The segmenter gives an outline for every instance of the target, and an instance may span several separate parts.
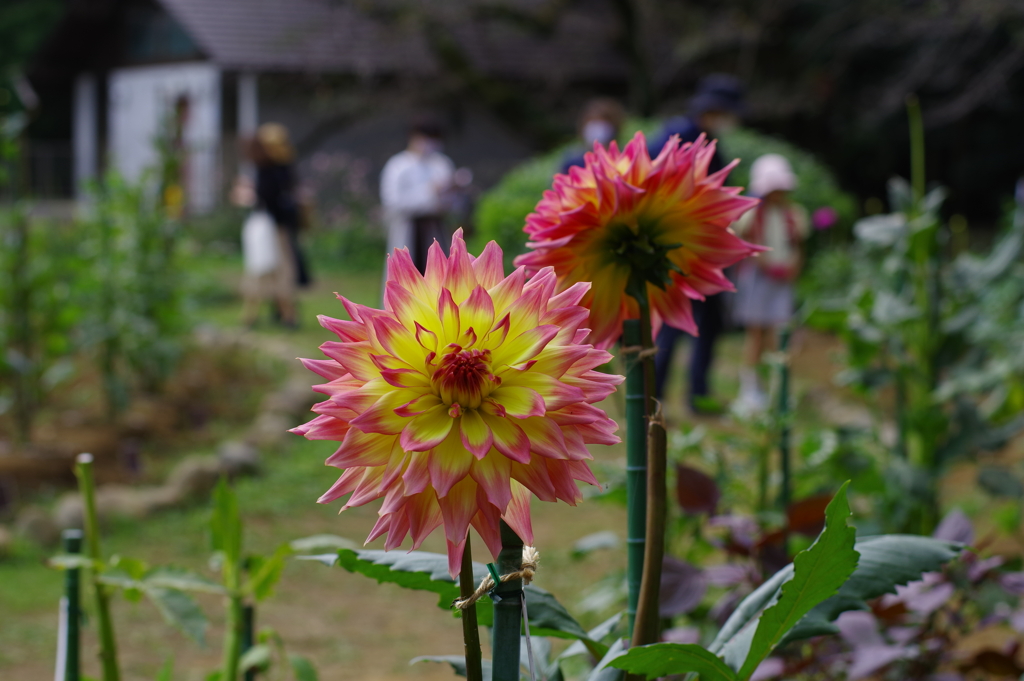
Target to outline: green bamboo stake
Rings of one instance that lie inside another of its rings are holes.
[[[492,681],[520,681],[520,648],[522,605],[524,594],[521,578],[503,582],[496,580],[496,585],[492,591],[493,607],[492,651]],[[500,526],[502,549],[498,557],[497,574],[504,575],[519,572],[522,567],[523,540],[502,520]]]
[[[100,657],[103,674],[103,681],[120,681],[120,674],[117,657],[116,642],[109,604],[110,597],[107,587],[100,582],[96,567],[91,570],[91,579],[96,605],[96,618],[100,641]],[[99,527],[95,496],[95,484],[93,470],[93,456],[87,452],[77,456],[75,470],[83,503],[83,509],[87,554],[95,566],[102,564],[102,556],[99,538]]]
[[[63,674],[58,673],[57,678],[66,681],[80,681],[80,623],[81,619],[80,598],[80,568],[68,568],[65,577],[65,596],[62,604],[64,612],[64,629],[61,635],[63,642],[62,658],[57,663],[62,666]],[[62,536],[65,552],[70,555],[81,554],[83,533],[77,529],[69,529],[62,532]]]
[[[645,411],[645,391],[644,368],[638,352],[625,355],[626,367],[626,437],[627,453],[626,476],[627,502],[627,577],[628,591],[627,614],[630,637],[633,631],[641,588],[646,542],[647,486],[647,459]],[[641,320],[625,320],[622,341],[623,347],[637,348],[641,346]]]

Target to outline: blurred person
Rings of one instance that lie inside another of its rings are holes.
[[[585,153],[593,150],[595,142],[607,147],[609,143],[617,138],[625,119],[625,110],[617,100],[610,98],[596,98],[587,103],[580,118],[579,129],[579,134],[583,144],[583,149],[574,149],[567,152],[560,170],[561,174],[568,173],[573,166],[583,167],[585,163],[584,158]]]
[[[762,411],[767,407],[767,397],[761,387],[757,372],[764,352],[775,348],[777,328],[792,320],[794,304],[793,284],[803,265],[802,242],[809,236],[810,226],[807,211],[790,199],[790,193],[797,187],[797,179],[787,159],[779,154],[766,154],[756,159],[751,168],[750,193],[763,199],[759,205],[742,216],[733,226],[736,233],[752,243],[767,246],[770,250],[740,263],[738,267],[736,302],[734,313],[737,321],[745,326],[746,330],[740,379],[740,392],[736,405],[741,414]]]
[[[384,166],[381,177],[381,198],[387,226],[387,254],[392,253],[393,249],[407,247],[417,268],[424,272],[429,247],[436,239],[442,246],[446,243],[445,215],[448,211],[448,198],[453,185],[455,167],[450,158],[443,153],[443,134],[440,124],[430,119],[423,118],[415,121],[410,128],[407,148],[390,158]]]
[[[232,192],[232,198],[238,203],[250,202],[255,209],[243,229],[243,247],[247,260],[247,274],[243,317],[246,324],[255,325],[261,301],[268,299],[274,300],[276,315],[281,324],[289,328],[297,327],[296,302],[298,285],[308,285],[310,278],[298,242],[301,219],[293,167],[294,155],[287,129],[277,123],[265,123],[258,128],[255,136],[248,142],[246,151],[256,168],[255,187],[247,186],[246,181],[240,180]],[[261,224],[261,214],[267,216],[275,227],[276,250],[273,258],[269,255],[272,249],[265,236],[266,230]]]
[[[745,108],[743,87],[737,78],[723,74],[712,74],[701,80],[688,106],[688,115],[669,119],[661,131],[649,141],[649,151],[652,158],[656,157],[671,137],[677,134],[683,143],[695,141],[702,133],[712,139],[738,126]],[[708,378],[714,358],[715,343],[724,326],[724,302],[723,293],[706,297],[704,301],[692,300],[694,320],[700,334],[694,339],[689,369],[688,404],[695,413],[720,411],[720,406],[711,399]],[[686,332],[664,324],[657,338],[656,373],[656,389],[659,399],[663,397],[676,343]],[[725,166],[720,149],[716,149],[708,170],[709,174],[719,171]]]

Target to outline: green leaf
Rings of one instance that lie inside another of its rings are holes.
[[[348,571],[365,575],[381,583],[393,583],[406,588],[436,593],[439,597],[438,606],[449,611],[452,603],[460,594],[458,584],[448,575],[448,560],[446,555],[417,551],[406,553],[365,550],[340,549],[335,560],[328,561],[328,556],[307,557],[331,564],[336,562]],[[601,657],[607,650],[607,646],[590,638],[580,625],[550,593],[531,584],[524,588],[531,633],[535,635],[581,640],[596,657]],[[493,613],[490,599],[482,598],[477,603],[478,622],[484,626],[491,626]],[[488,573],[485,565],[473,562],[474,582],[479,583]]]
[[[296,681],[318,681],[318,674],[313,664],[308,658],[295,654],[289,655],[289,661]]]
[[[104,567],[102,563],[96,563],[88,557],[80,554],[58,554],[47,559],[47,565],[52,568],[64,570],[73,569],[91,569],[97,566],[101,571]]]
[[[633,674],[654,678],[691,672],[697,673],[702,681],[736,681],[736,675],[719,657],[698,645],[692,644],[660,643],[631,649],[624,655],[609,661],[610,665]]]
[[[620,670],[611,665],[612,661],[624,654],[626,648],[624,639],[617,639],[609,648],[605,655],[601,658],[597,665],[593,668],[587,678],[587,681],[619,681],[624,677],[624,673]]]
[[[185,569],[172,566],[162,566],[153,568],[147,572],[141,580],[145,585],[178,590],[220,594],[225,594],[226,591],[223,586],[201,575]]]
[[[264,671],[269,668],[272,658],[272,649],[267,645],[260,644],[249,648],[241,657],[239,661],[239,669],[243,672],[253,669]]]
[[[266,559],[259,557],[252,561],[250,566],[251,576],[243,587],[243,592],[252,594],[256,600],[260,601],[271,595],[274,587],[281,577],[287,558],[293,554],[293,550],[289,544],[281,544],[270,558]]]
[[[457,676],[465,677],[467,676],[465,656],[451,655],[445,656],[420,656],[410,660],[410,665],[422,662],[431,662],[446,663],[450,665]],[[483,659],[481,662],[483,681],[490,681],[492,677],[492,664],[490,659]]]
[[[290,542],[290,546],[295,553],[306,553],[319,550],[333,551],[344,548],[356,550],[360,547],[357,542],[336,535],[328,534],[319,534],[294,540]]]
[[[242,528],[236,495],[225,477],[222,477],[214,491],[214,506],[210,525],[213,549],[224,554],[225,560],[235,565],[239,563],[241,555],[241,540]]]
[[[163,616],[165,620],[201,645],[204,645],[204,639],[207,626],[207,620],[203,612],[192,598],[184,592],[179,590],[152,586],[142,582],[142,590]]]
[[[793,578],[782,585],[779,599],[760,616],[748,653],[738,673],[739,679],[748,679],[760,664],[792,628],[814,607],[837,592],[855,570],[859,556],[854,547],[856,530],[847,524],[851,514],[846,496],[847,482],[840,489],[827,507],[825,528],[811,547],[795,556]]]
[[[959,554],[963,546],[956,543],[916,535],[884,535],[859,539],[854,547],[860,555],[857,569],[835,595],[816,606],[787,634],[782,643],[823,635],[838,633],[838,628],[832,623],[841,614],[849,610],[868,610],[867,601],[896,591],[895,587],[919,579],[923,573],[936,571]]]

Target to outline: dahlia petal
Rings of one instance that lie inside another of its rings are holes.
[[[511,473],[512,461],[504,456],[490,456],[480,460],[473,460],[470,472],[472,479],[485,491],[488,501],[503,512],[511,499],[510,477]]]
[[[497,366],[517,364],[532,359],[538,355],[554,337],[558,333],[559,327],[552,325],[541,325],[525,331],[510,341],[506,341],[492,353],[493,363]]]
[[[428,464],[432,488],[436,491],[438,498],[442,498],[446,496],[453,486],[465,478],[469,473],[474,457],[463,447],[457,430],[453,428],[446,439],[429,453]]]
[[[347,431],[339,449],[326,460],[326,465],[338,468],[346,468],[366,466],[372,467],[385,465],[390,455],[395,437],[373,433],[366,433],[356,428],[352,428]]]
[[[429,462],[429,452],[410,452],[408,464],[405,471],[402,476],[404,492],[406,496],[422,493],[426,489],[430,481]]]
[[[369,341],[351,342],[345,343],[329,341],[322,344],[319,348],[329,357],[335,360],[348,372],[361,381],[367,381],[378,375],[377,370],[369,356],[375,351]]]
[[[398,435],[408,423],[408,419],[397,414],[396,410],[401,406],[410,402],[410,397],[416,394],[409,390],[397,390],[383,395],[371,406],[351,421],[351,425],[366,433],[377,433],[389,435]]]
[[[510,459],[525,464],[529,464],[531,459],[529,439],[516,422],[512,419],[489,414],[485,412],[481,416],[492,433],[493,445],[501,454]]]
[[[348,374],[347,370],[334,360],[299,359],[304,367],[331,381],[342,378]]]
[[[441,404],[430,408],[423,413],[409,420],[401,433],[401,445],[405,451],[424,451],[434,448],[446,438],[452,427],[454,421],[448,414],[448,405]]]
[[[447,552],[449,567],[449,573],[453,580],[460,574],[462,558],[465,550],[466,538],[464,537],[460,542],[454,542],[450,539],[446,539]]]
[[[317,503],[326,504],[334,501],[354,491],[363,475],[363,471],[359,469],[350,469],[343,472],[336,482],[318,499]]]
[[[433,292],[439,290],[442,286],[447,276],[448,262],[442,248],[436,240],[430,246],[428,250],[427,262],[425,267],[424,278],[429,291]]]
[[[406,511],[409,522],[409,532],[413,541],[412,550],[419,549],[426,537],[434,530],[442,525],[443,521],[440,506],[435,495],[428,491],[410,498],[406,506]]]
[[[465,541],[470,521],[477,510],[475,503],[476,499],[476,483],[469,477],[463,479],[453,486],[444,497],[438,499],[443,518],[446,536],[449,541]]]
[[[473,329],[478,337],[484,335],[492,328],[494,321],[494,306],[491,297],[482,286],[476,286],[460,308],[460,324],[463,329]]]
[[[408,291],[418,298],[425,298],[429,295],[427,285],[423,276],[415,266],[408,248],[396,249],[387,259],[388,281],[393,281]]]
[[[519,421],[520,425],[530,442],[531,451],[545,457],[559,459],[567,459],[569,456],[561,429],[550,419],[539,417],[532,417]]]
[[[291,430],[292,433],[303,435],[306,439],[313,440],[332,440],[339,441],[343,440],[350,427],[349,423],[335,417],[326,415],[322,415],[303,425]]]
[[[454,299],[460,303],[464,301],[477,284],[476,278],[462,234],[462,229],[458,228],[453,235],[448,262],[448,269],[444,287],[451,291]]]
[[[492,557],[496,559],[501,550],[500,525],[500,510],[490,503],[483,489],[478,486],[477,491],[477,512],[471,521],[471,525],[479,533]]]
[[[476,279],[479,285],[487,289],[494,287],[504,278],[502,251],[496,242],[490,240],[485,247],[480,256],[473,261],[472,265]]]
[[[491,392],[490,399],[502,407],[509,416],[524,419],[532,416],[536,417],[543,416],[545,412],[545,401],[538,392],[532,389],[522,386],[507,386],[503,385]]]
[[[493,300],[496,315],[501,316],[505,314],[506,308],[521,296],[526,279],[526,269],[521,267],[516,269],[495,286],[487,291]]]
[[[502,517],[513,531],[521,538],[526,545],[533,545],[534,539],[530,513],[530,493],[528,489],[515,481],[511,482],[512,498]]]
[[[458,341],[461,329],[459,308],[454,301],[451,292],[447,289],[442,289],[438,297],[437,304],[437,313],[441,321],[441,325],[443,330],[443,344],[454,343]]]
[[[515,387],[524,387],[532,389],[542,397],[545,410],[556,410],[572,404],[584,401],[586,396],[581,388],[565,383],[550,375],[536,371],[520,371],[512,370],[502,374],[502,385],[499,391],[505,391]],[[501,397],[496,397],[500,401],[504,402]]]
[[[474,409],[470,409],[463,412],[460,421],[462,445],[478,459],[484,458],[493,444],[494,439],[491,430],[484,421],[480,413]]]
[[[360,322],[335,319],[324,315],[318,315],[318,320],[322,327],[335,333],[342,341],[355,342],[366,340],[367,336],[364,325]]]
[[[395,409],[394,412],[399,416],[408,418],[425,413],[430,408],[435,407],[441,404],[441,399],[432,393],[428,393],[419,395],[415,398]]]

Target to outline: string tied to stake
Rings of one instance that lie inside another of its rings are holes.
[[[636,345],[638,346],[628,346],[620,348],[620,354],[625,355],[631,355],[636,354],[640,360],[656,355],[658,351],[657,347],[645,348],[642,346]]]
[[[524,586],[532,582],[537,571],[540,557],[536,548],[532,546],[523,546],[522,564],[519,570],[500,576],[498,581],[502,583],[518,579],[522,580]],[[471,606],[496,586],[497,583],[490,574],[483,579],[478,587],[469,597],[456,599],[453,603],[453,607],[461,611]]]

